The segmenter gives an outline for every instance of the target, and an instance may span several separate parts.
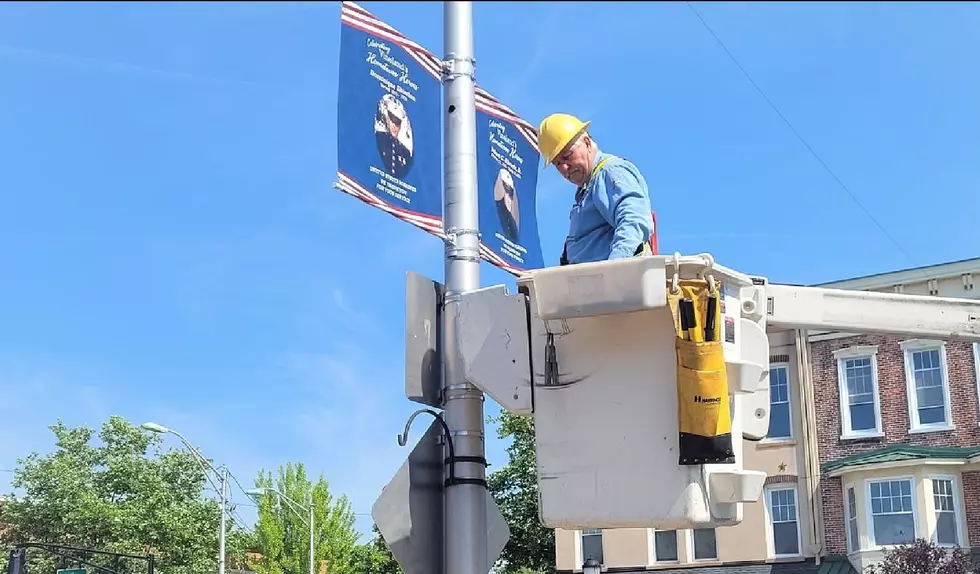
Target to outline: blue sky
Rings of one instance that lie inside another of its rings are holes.
[[[441,279],[443,250],[438,240],[331,188],[336,172],[335,134],[340,3],[255,3],[0,4],[0,263],[0,469],[11,469],[17,457],[54,446],[46,427],[60,417],[70,424],[98,424],[112,414],[171,425],[249,484],[257,469],[302,461],[353,500],[361,531],[369,530],[371,504],[407,454],[394,440],[415,405],[402,397],[404,274],[408,269]],[[645,171],[659,219],[662,251],[711,252],[719,263],[781,282],[813,283],[977,256],[980,202],[980,84],[974,56],[980,52],[980,7],[974,4],[768,3],[695,4],[705,21],[832,173],[808,150],[684,3],[546,4],[475,3],[478,83],[532,123],[557,110],[593,120],[593,134],[604,150],[629,157]],[[441,3],[365,2],[364,7],[441,57]],[[538,214],[545,260],[556,263],[573,190],[550,169],[539,180]],[[512,283],[510,276],[485,264],[482,285]],[[489,459],[501,465],[504,447],[489,428]],[[710,225],[702,217],[705,202],[719,206]]]

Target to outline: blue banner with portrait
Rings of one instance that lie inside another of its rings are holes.
[[[343,2],[341,13],[341,37],[339,70],[337,139],[338,161],[338,189],[436,235],[442,235],[442,185],[441,64],[437,58],[353,2]]]
[[[514,274],[544,266],[536,215],[536,194],[539,157],[536,129],[479,87],[476,90],[476,129],[480,231],[482,236],[482,254],[489,262]]]

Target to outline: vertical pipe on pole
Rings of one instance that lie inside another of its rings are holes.
[[[222,466],[221,478],[220,511],[219,552],[218,560],[219,566],[219,574],[225,574],[225,562],[226,524],[228,483],[227,476],[227,467]]]
[[[808,334],[806,330],[794,329],[795,339],[796,361],[798,388],[800,392],[803,452],[806,471],[806,499],[810,519],[807,532],[811,541],[809,548],[815,558],[815,564],[820,565],[820,556],[823,549],[822,500],[819,481],[820,467],[817,452],[819,447],[817,429],[818,422],[814,392]]]
[[[445,490],[444,574],[486,574],[487,552],[485,466],[479,462],[485,458],[483,407],[483,393],[465,381],[456,329],[460,294],[480,288],[480,246],[477,189],[476,126],[472,2],[446,1],[444,5],[444,46],[445,54],[444,87],[444,230],[446,234],[445,283],[446,289],[443,319],[443,394],[444,414],[456,456],[468,462],[454,462],[456,479],[463,479],[462,483],[449,485]]]

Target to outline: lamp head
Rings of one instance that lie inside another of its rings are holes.
[[[156,433],[164,434],[170,432],[168,428],[156,423],[152,422],[146,422],[141,425],[142,429]]]

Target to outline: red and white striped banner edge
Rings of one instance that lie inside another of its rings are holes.
[[[421,67],[441,82],[442,78],[441,74],[442,62],[436,56],[354,2],[342,1],[341,20],[342,24],[385,39],[394,43],[406,50]],[[540,154],[537,143],[537,129],[484,89],[476,85],[475,92],[475,105],[478,110],[502,120],[513,123],[536,152]]]
[[[442,218],[431,216],[392,206],[379,198],[342,171],[338,171],[337,189],[352,196],[373,207],[380,209],[441,239],[445,239]],[[481,240],[480,245],[481,256],[490,263],[516,276],[522,275],[525,271],[509,263],[491,250]]]

